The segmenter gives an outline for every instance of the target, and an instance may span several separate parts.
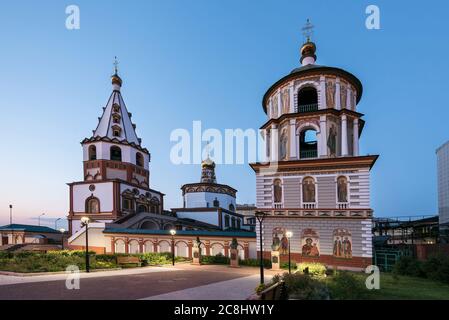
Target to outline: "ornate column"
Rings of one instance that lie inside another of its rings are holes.
[[[206,255],[209,256],[210,256],[210,241],[206,241],[205,243]]]
[[[125,244],[125,253],[128,254],[129,252],[129,238],[125,238],[124,240]]]
[[[272,124],[271,126],[270,135],[270,145],[271,143],[270,150],[270,161],[273,162],[278,161],[279,157],[278,158],[279,150],[278,145],[279,135],[276,124]]]
[[[326,89],[325,78],[324,76],[320,76],[320,85],[319,100],[319,104],[318,109],[325,109],[327,108],[326,93]]]
[[[289,87],[290,103],[289,110],[290,113],[294,113],[295,111],[294,94],[294,90],[293,83],[294,82],[290,83]]]
[[[297,143],[298,143],[296,135],[296,119],[291,119],[290,122],[290,144],[289,142],[290,148],[290,159],[297,158],[296,150],[297,148]]]
[[[337,110],[341,110],[341,100],[340,83],[340,78],[337,77],[336,82],[335,99],[335,107]]]
[[[224,244],[224,253],[225,257],[229,257],[229,241],[225,241]]]
[[[153,244],[153,252],[158,252],[158,239],[154,239]]]
[[[191,259],[192,259],[192,251],[193,243],[190,239],[190,241],[188,241],[188,258]]]
[[[139,251],[140,253],[144,253],[144,241],[145,240],[141,239],[139,241]]]
[[[350,110],[355,110],[355,106],[354,108],[352,101],[351,102],[352,91],[348,86],[347,90],[346,101],[347,99],[346,104],[346,108]]]
[[[321,157],[325,157],[328,155],[327,148],[327,122],[326,115],[322,115],[324,116],[320,116],[320,133],[318,143],[318,156]]]
[[[347,127],[347,117],[346,115],[342,115],[341,120],[341,152],[342,156],[348,156],[348,146]]]
[[[281,90],[278,90],[278,96],[277,94],[278,104],[278,115],[277,113],[276,118],[280,117],[282,113],[283,109],[281,97],[282,93]]]
[[[247,259],[249,259],[249,244],[248,242],[244,242],[243,249],[244,247],[244,257],[245,261]]]
[[[356,117],[353,122],[353,156],[358,156],[359,154],[359,121]]]

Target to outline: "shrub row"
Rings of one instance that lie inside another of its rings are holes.
[[[444,255],[439,254],[431,256],[425,261],[420,261],[412,257],[404,256],[399,259],[394,266],[393,270],[393,274],[398,275],[406,275],[416,277],[421,277],[449,284],[449,257]]]

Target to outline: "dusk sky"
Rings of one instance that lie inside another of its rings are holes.
[[[303,40],[301,29],[308,17],[316,27],[313,39],[317,46],[317,63],[342,68],[356,75],[365,88],[357,111],[365,114],[366,125],[360,140],[360,154],[380,154],[371,174],[372,197],[370,202],[376,216],[432,215],[437,213],[436,148],[449,139],[449,80],[448,3],[444,1],[429,1],[416,4],[409,1],[316,1],[242,0],[86,1],[17,1],[3,3],[0,12],[0,38],[2,42],[0,75],[2,127],[5,133],[1,148],[0,225],[9,223],[9,204],[14,204],[14,223],[34,224],[38,215],[45,212],[47,219],[42,222],[52,227],[55,218],[67,216],[69,202],[67,182],[82,180],[82,149],[79,141],[91,135],[111,92],[110,78],[114,56],[118,56],[120,76],[123,80],[122,95],[137,127],[137,132],[152,155],[150,179],[151,187],[166,194],[165,209],[182,206],[181,184],[200,181],[200,165],[173,165],[170,161],[170,133],[179,127],[192,131],[192,122],[200,120],[204,129],[257,129],[267,120],[261,105],[262,96],[271,85],[299,65],[299,49]],[[255,203],[255,174],[246,163],[242,165],[219,165],[216,170],[218,182],[238,188],[238,203]],[[366,7],[375,3],[380,9],[381,30],[369,30],[365,27]],[[72,4],[80,6],[80,30],[67,30],[65,8]]]

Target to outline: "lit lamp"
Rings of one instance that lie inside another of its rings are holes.
[[[89,260],[88,245],[88,226],[90,222],[90,219],[87,217],[82,217],[81,220],[81,226],[85,227],[86,228],[85,237],[85,251],[86,267],[86,271],[87,273],[90,272]]]
[[[59,231],[60,231],[62,236],[61,239],[61,249],[64,250],[64,234],[65,230],[64,228],[60,228]]]
[[[175,263],[175,250],[174,241],[174,237],[176,234],[176,230],[171,228],[170,233],[172,237],[172,264],[174,267]]]
[[[260,284],[264,284],[264,275],[263,256],[263,249],[262,230],[262,225],[266,215],[265,212],[260,211],[256,211],[255,214],[256,218],[259,223],[259,231],[260,251],[259,259],[260,267]]]
[[[291,242],[291,238],[293,234],[291,231],[287,231],[286,234],[286,236],[288,240],[288,262],[289,270],[289,274],[291,274],[291,248],[290,244]]]

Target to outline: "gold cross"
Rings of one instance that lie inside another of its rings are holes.
[[[114,59],[114,63],[113,63],[115,70],[115,74],[117,74],[118,70],[118,65],[119,63],[117,59],[117,56],[115,56]]]
[[[305,25],[302,29],[304,37],[308,40],[305,41],[310,42],[311,36],[313,35],[313,31],[314,27],[310,21],[310,19],[307,19],[307,21]]]

